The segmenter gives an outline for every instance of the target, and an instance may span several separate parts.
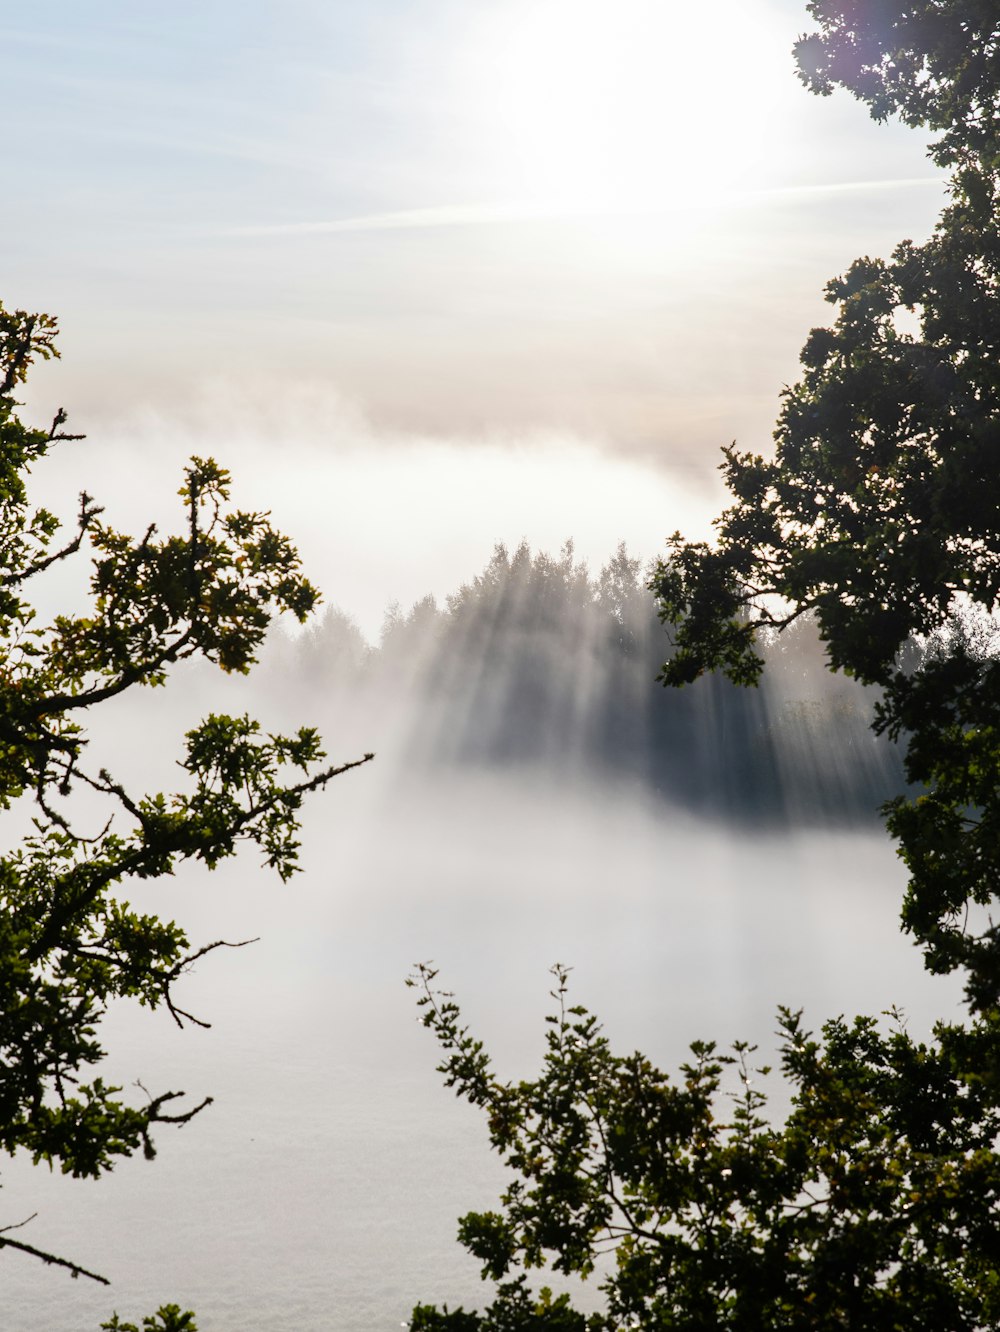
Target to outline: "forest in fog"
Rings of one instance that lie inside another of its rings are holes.
[[[663,689],[656,677],[671,648],[669,627],[661,624],[647,586],[649,572],[621,546],[595,575],[567,543],[558,556],[498,545],[483,571],[440,604],[428,596],[407,609],[390,607],[377,645],[370,645],[348,614],[329,606],[304,633],[272,637],[259,682],[269,693],[299,702],[308,695],[325,738],[340,753],[370,747],[410,768],[530,768],[567,782],[620,780],[640,784],[647,793],[705,816],[762,824],[871,822],[881,803],[904,788],[899,747],[870,731],[876,695],[845,676],[830,676],[813,623],[803,619],[761,646],[768,664],[760,688],[747,690],[717,675],[684,690]]]

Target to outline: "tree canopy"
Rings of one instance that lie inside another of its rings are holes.
[[[28,501],[30,467],[70,439],[61,409],[47,430],[24,424],[13,395],[35,359],[57,356],[53,317],[0,309],[0,808],[33,803],[32,832],[0,860],[0,1146],[79,1177],[97,1177],[139,1149],[152,1158],[157,1126],[187,1123],[209,1100],[190,1106],[176,1090],[150,1091],[138,1105],[100,1077],[99,1023],[112,999],[123,996],[166,1009],[178,1025],[201,1021],[180,1006],[174,986],[196,959],[228,944],[220,940],[193,948],[180,924],[133,909],[121,893],[129,880],[155,880],[194,860],[212,869],[246,842],[257,847],[265,863],[286,880],[296,871],[298,815],[304,796],[367,759],[329,766],[315,730],[303,727],[292,735],[266,734],[250,716],[210,715],[183,738],[182,787],[175,792],[131,792],[106,768],[89,762],[87,724],[96,708],[134,688],[163,686],[172,665],[197,656],[230,672],[247,672],[276,613],[286,611],[303,620],[319,599],[290,543],[265,514],[235,510],[229,506],[230,475],[210,459],[192,459],[181,487],[183,530],[162,538],[151,525],[137,538],[111,528],[91,495],[81,495],[74,531],[62,537],[56,516]],[[89,608],[40,625],[28,594],[49,573],[87,547],[93,552]],[[104,1277],[26,1242],[20,1222],[0,1228],[0,1248],[20,1250],[103,1282]]]
[[[1000,941],[983,913],[995,897],[1000,855],[994,831],[1000,811],[1000,668],[989,640],[1000,590],[1000,358],[1000,235],[996,208],[1000,163],[1000,90],[996,72],[1000,24],[994,4],[816,4],[810,7],[822,30],[797,46],[806,80],[822,91],[841,81],[882,116],[892,111],[944,133],[932,153],[951,169],[949,202],[927,243],[901,242],[889,260],[861,258],[826,288],[838,315],[832,328],[813,329],[802,351],[803,376],[785,392],[772,457],[727,448],[722,469],[733,503],[718,519],[715,543],[687,543],[678,533],[652,584],[677,648],[662,672],[665,683],[680,686],[715,668],[741,684],[757,681],[762,664],[754,643],[762,626],[783,627],[808,611],[816,616],[831,666],[882,689],[877,728],[906,742],[906,774],[919,793],[893,802],[887,819],[912,876],[903,916],[935,971],[967,970],[969,999],[983,1012],[1000,1004]],[[934,649],[916,670],[907,648],[915,636],[933,636]],[[907,331],[900,316],[916,320],[918,332]]]
[[[911,874],[902,917],[934,972],[965,970],[969,1011],[964,1021],[938,1024],[927,1042],[909,1036],[901,1014],[830,1020],[814,1038],[795,1012],[780,1012],[780,1061],[792,1107],[781,1125],[769,1116],[753,1048],[738,1042],[726,1056],[702,1041],[673,1080],[641,1056],[614,1055],[591,1013],[566,1003],[567,970],[558,967],[545,1059],[538,1079],[502,1082],[430,966],[413,976],[423,1020],[441,1044],[445,1082],[487,1115],[491,1142],[513,1174],[498,1211],[464,1217],[459,1236],[498,1290],[484,1314],[418,1305],[411,1327],[468,1332],[530,1327],[599,1332],[620,1328],[749,1329],[980,1329],[1000,1327],[997,1230],[1000,1081],[1000,936],[991,914],[1000,878],[1000,663],[995,647],[1000,579],[1000,235],[996,207],[1000,165],[1000,13],[990,0],[905,4],[900,0],[814,0],[808,7],[819,28],[796,45],[801,77],[817,93],[842,86],[867,102],[876,119],[895,113],[938,134],[931,156],[951,171],[948,203],[930,241],[900,244],[888,260],[861,258],[826,288],[838,315],[832,327],[812,330],[802,352],[802,378],[785,392],[772,455],[725,449],[723,473],[732,498],[710,543],[688,543],[678,533],[650,583],[674,645],[660,678],[675,687],[721,671],[737,684],[756,684],[764,666],[761,644],[809,615],[818,623],[829,666],[880,690],[875,728],[904,742],[911,791],[888,802],[887,825]],[[568,1297],[529,1291],[528,1273],[548,1263],[558,1272],[601,1275],[604,1309],[585,1316]]]
[[[988,161],[997,149],[997,104],[1000,93],[1000,39],[993,0],[813,0],[806,7],[819,29],[800,38],[795,47],[799,76],[810,90],[825,96],[842,86],[867,104],[874,119],[884,120],[894,113],[912,127],[927,127],[943,136],[931,146],[932,158],[945,167]]]
[[[486,1114],[491,1143],[514,1175],[496,1211],[468,1214],[460,1223],[459,1238],[498,1287],[494,1303],[482,1314],[418,1305],[410,1327],[425,1332],[504,1332],[518,1328],[611,1332],[621,1328],[734,1329],[968,1329],[1000,1326],[996,1209],[1000,1202],[1000,1162],[994,1148],[1000,1122],[996,1080],[972,1073],[995,1041],[988,1024],[940,1026],[932,1043],[913,1040],[898,1014],[886,1033],[872,1017],[829,1021],[815,1038],[795,1012],[780,1012],[781,1064],[793,1106],[783,1126],[767,1117],[766,1068],[754,1066],[755,1048],[738,1041],[728,1053],[705,1041],[692,1044],[692,1058],[673,1080],[640,1054],[615,1055],[592,1014],[567,1002],[568,972],[558,966],[542,1073],[535,1080],[498,1080],[480,1042],[464,1027],[454,997],[435,988],[435,969],[424,966],[413,976],[424,1021],[441,1043],[446,1084]],[[530,1293],[527,1274],[550,1263],[556,1273],[599,1277],[605,1309],[585,1317],[567,1297]]]

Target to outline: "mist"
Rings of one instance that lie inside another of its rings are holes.
[[[647,560],[659,554],[666,536],[679,525],[694,538],[707,537],[725,491],[714,473],[662,458],[655,462],[617,453],[605,435],[560,428],[508,431],[496,426],[441,434],[380,427],[370,417],[365,402],[340,394],[332,384],[290,380],[276,390],[268,383],[218,376],[196,387],[168,411],[122,407],[101,415],[72,411],[69,426],[87,437],[67,445],[36,467],[31,493],[60,516],[74,513],[81,490],[95,495],[111,526],[139,533],[152,521],[171,531],[182,517],[177,492],[190,456],[212,456],[232,473],[234,505],[272,513],[275,523],[293,538],[307,573],[326,599],[356,620],[368,641],[377,641],[386,607],[395,599],[407,607],[430,593],[441,602],[486,564],[497,541],[514,549],[524,538],[536,549],[556,551],[572,535],[578,555],[596,570],[625,536],[633,554]],[[46,615],[61,611],[83,594],[83,581],[68,585],[62,568],[39,589]],[[31,418],[48,423],[61,399],[52,394],[38,400]]]
[[[4,1223],[38,1212],[30,1239],[112,1277],[111,1292],[63,1279],[27,1259],[8,1263],[5,1309],[22,1332],[78,1332],[117,1310],[131,1318],[168,1299],[194,1309],[205,1332],[398,1328],[419,1299],[481,1307],[487,1293],[454,1236],[459,1215],[493,1205],[504,1180],[476,1114],[440,1086],[436,1052],[403,982],[416,961],[433,960],[505,1078],[532,1077],[542,1056],[553,962],[572,966],[571,997],[599,1014],[612,1041],[675,1070],[694,1038],[755,1040],[773,1058],[776,1005],[803,1006],[814,1029],[828,1016],[903,1006],[917,1031],[958,1003],[958,987],[927,979],[897,924],[904,875],[877,820],[877,805],[902,787],[898,753],[870,733],[872,695],[826,672],[815,629],[807,624],[763,646],[769,664],[760,690],[740,691],[713,677],[682,691],[663,691],[654,676],[671,646],[645,585],[648,569],[622,545],[593,568],[568,543],[554,551],[499,546],[447,594],[388,607],[378,634],[366,634],[347,611],[331,605],[304,630],[281,628],[267,643],[259,669],[245,681],[188,663],[168,688],[103,705],[88,755],[130,786],[171,790],[183,730],[210,710],[252,712],[270,729],[318,724],[336,762],[376,750],[376,762],[339,778],[305,810],[300,874],[284,887],[244,855],[210,875],[190,865],[170,880],[124,887],[133,904],[183,922],[193,942],[257,940],[205,958],[183,984],[181,1004],[213,1026],[178,1031],[167,1014],[120,1006],[107,1017],[108,1078],[216,1098],[183,1132],[159,1134],[157,1162],[125,1161],[101,1183],[64,1180],[17,1161],[4,1177]],[[784,1109],[782,1084],[773,1078],[773,1112]]]

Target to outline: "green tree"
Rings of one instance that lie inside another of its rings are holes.
[[[111,1319],[101,1325],[101,1332],[198,1332],[192,1312],[182,1312],[177,1305],[162,1306],[155,1314],[143,1318],[141,1329],[132,1322],[122,1323],[116,1313]]]
[[[693,1043],[691,1060],[674,1081],[640,1054],[614,1055],[591,1013],[566,1003],[567,970],[555,967],[557,1012],[548,1019],[547,1050],[539,1078],[516,1083],[497,1081],[482,1046],[463,1025],[453,997],[434,988],[435,970],[425,966],[413,978],[424,1020],[443,1047],[445,1083],[486,1114],[491,1142],[514,1176],[496,1212],[468,1214],[460,1221],[459,1238],[498,1287],[495,1302],[482,1315],[418,1305],[410,1327],[425,1332],[500,1332],[522,1328],[598,1332],[627,1328],[771,1330],[851,1328],[852,1332],[992,1328],[1000,1326],[1000,1286],[996,1216],[1000,1198],[1000,1159],[994,1149],[1000,1122],[995,1083],[971,1072],[995,1039],[991,1024],[938,1026],[933,1043],[914,1042],[898,1017],[886,1033],[869,1017],[827,1022],[816,1040],[793,1012],[781,1011],[781,1062],[794,1107],[780,1128],[768,1120],[763,1082],[770,1070],[753,1066],[754,1047],[739,1043],[723,1054],[710,1042]],[[598,1270],[606,1308],[588,1317],[573,1309],[567,1296],[531,1295],[526,1275],[550,1262],[554,1271],[586,1278]]]
[[[908,122],[943,131],[930,153],[950,169],[950,199],[931,239],[921,246],[905,240],[887,261],[862,258],[826,289],[838,315],[832,328],[813,329],[802,352],[803,376],[784,396],[773,458],[727,448],[722,471],[734,501],[718,520],[715,544],[690,544],[677,534],[652,583],[675,643],[662,677],[670,686],[688,683],[706,671],[721,670],[740,683],[755,683],[763,665],[754,643],[761,626],[783,628],[810,611],[818,620],[830,666],[883,689],[876,728],[906,743],[906,777],[920,793],[891,803],[887,821],[911,876],[902,918],[936,972],[966,969],[969,1002],[984,1014],[1000,1005],[1000,939],[988,915],[1000,877],[1000,663],[987,644],[954,625],[993,616],[1000,593],[1000,199],[1000,20],[994,3],[812,3],[821,30],[796,47],[805,80],[822,93],[839,81],[868,103],[878,118],[897,110]],[[908,647],[916,635],[930,644],[917,670]],[[900,332],[900,312],[917,316],[919,333]]]
[[[97,1177],[139,1149],[151,1159],[157,1125],[186,1123],[209,1102],[188,1106],[174,1089],[149,1093],[138,1105],[100,1077],[99,1024],[111,999],[126,996],[152,1008],[162,1005],[179,1025],[200,1021],[178,1005],[174,986],[195,960],[228,943],[219,940],[193,949],[181,925],[134,910],[121,894],[127,881],[157,879],[191,859],[211,868],[251,842],[284,880],[296,871],[298,813],[305,795],[361,762],[327,766],[317,733],[307,727],[290,736],[265,734],[249,716],[210,715],[183,738],[183,788],[173,793],[129,792],[108,769],[88,763],[86,720],[94,708],[136,688],[161,686],[174,664],[198,656],[230,672],[247,672],[275,613],[287,610],[302,621],[319,597],[300,571],[297,553],[264,515],[229,508],[229,475],[210,459],[192,459],[182,489],[184,533],[160,538],[152,525],[137,539],[108,527],[92,497],[82,494],[74,532],[61,540],[56,516],[29,503],[27,481],[31,466],[68,439],[61,409],[48,430],[25,426],[13,395],[35,358],[56,356],[54,318],[0,308],[0,806],[34,802],[33,832],[0,865],[0,1146],[78,1177]],[[40,626],[26,594],[49,572],[87,547],[93,551],[89,609]],[[19,1250],[104,1282],[106,1278],[26,1242],[20,1223],[0,1229],[0,1248]],[[76,793],[87,793],[86,820],[82,824]]]
[[[998,1118],[1000,1097],[1000,932],[991,914],[1000,880],[1000,662],[994,649],[1000,580],[1000,14],[994,0],[815,0],[808,7],[819,28],[796,45],[801,77],[816,92],[846,86],[880,119],[892,113],[937,133],[931,157],[949,171],[949,201],[929,242],[900,244],[888,261],[861,258],[826,290],[838,313],[833,327],[813,330],[802,353],[803,376],[784,396],[772,457],[726,449],[722,468],[732,498],[711,545],[674,538],[651,583],[674,643],[661,679],[677,687],[719,670],[739,684],[756,684],[763,666],[760,639],[811,615],[819,626],[829,665],[881,690],[875,727],[904,743],[912,792],[886,806],[887,824],[911,873],[902,916],[934,972],[965,970],[967,1021],[937,1025],[927,1044],[867,1017],[828,1022],[814,1039],[794,1013],[782,1012],[781,1061],[792,1109],[781,1126],[771,1123],[744,1044],[725,1057],[702,1043],[674,1082],[641,1057],[612,1054],[593,1016],[565,1005],[566,972],[557,969],[558,1002],[541,1077],[518,1085],[496,1081],[486,1055],[426,967],[416,976],[424,1018],[443,1048],[446,1081],[487,1114],[491,1140],[515,1174],[498,1212],[465,1217],[459,1235],[500,1289],[485,1315],[417,1307],[412,1326],[423,1329],[573,1328],[796,1329],[979,1329],[1000,1327]],[[564,1301],[537,1305],[525,1284],[527,1271],[550,1260],[554,1269],[586,1276],[610,1250],[605,1312],[585,1317]]]

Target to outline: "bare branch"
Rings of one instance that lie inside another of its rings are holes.
[[[95,845],[103,840],[109,831],[113,821],[113,814],[107,821],[99,833],[89,837],[76,833],[66,818],[51,806],[45,798],[46,775],[44,769],[39,775],[35,792],[36,801],[42,811],[52,824],[60,828],[77,845]],[[85,782],[94,786],[94,783],[82,771],[71,768],[67,773],[67,780],[70,771]]]
[[[78,1264],[18,1240],[6,1238],[7,1233],[11,1230],[19,1228],[35,1218],[36,1213],[23,1222],[0,1228],[0,1248],[7,1247],[26,1253],[39,1259],[47,1265],[55,1265],[68,1269],[74,1279],[83,1276],[104,1285],[110,1285],[109,1279]]]
[[[156,1149],[149,1135],[149,1126],[158,1123],[168,1123],[183,1127],[204,1109],[213,1104],[214,1098],[210,1096],[206,1097],[189,1111],[177,1115],[161,1113],[161,1107],[168,1102],[178,1099],[186,1095],[184,1091],[172,1091],[163,1093],[156,1097],[152,1096],[142,1082],[137,1079],[134,1085],[144,1092],[150,1101],[146,1125],[140,1129],[143,1142],[143,1154],[148,1161],[156,1157]]]
[[[192,966],[198,959],[219,948],[241,948],[260,941],[259,936],[238,942],[219,940],[203,946],[179,961],[164,977],[164,988],[163,997],[168,1010],[178,1026],[183,1028],[184,1019],[204,1029],[209,1029],[212,1024],[195,1016],[174,1004],[170,991],[171,984]]]

